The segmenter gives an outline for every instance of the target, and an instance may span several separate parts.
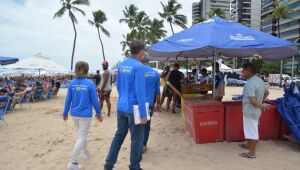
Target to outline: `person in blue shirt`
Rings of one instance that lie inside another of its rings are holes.
[[[131,52],[131,56],[123,61],[119,66],[117,74],[116,86],[118,91],[119,96],[117,106],[117,130],[111,144],[109,152],[106,159],[106,163],[104,166],[104,170],[109,170],[113,169],[118,157],[119,152],[122,144],[127,135],[129,129],[131,136],[131,146],[130,161],[129,170],[140,170],[140,163],[142,159],[142,155],[144,134],[144,127],[147,122],[146,104],[145,91],[145,75],[144,66],[142,63],[145,53],[145,42],[140,40],[136,40],[131,43],[130,48]],[[133,105],[138,105],[141,121],[140,125],[135,125],[134,121],[133,110]]]
[[[82,61],[76,62],[75,69],[76,79],[70,82],[67,93],[63,115],[63,118],[66,122],[68,119],[68,114],[70,110],[70,112],[76,127],[78,128],[78,135],[77,140],[73,149],[72,160],[68,163],[67,168],[73,170],[79,170],[80,166],[78,163],[78,158],[82,150],[83,152],[83,157],[85,161],[89,158],[89,154],[87,148],[87,137],[90,125],[92,118],[92,107],[94,107],[98,121],[102,122],[103,119],[101,115],[100,106],[98,100],[98,96],[96,90],[96,86],[91,80],[87,79],[87,75],[89,68],[88,63]]]
[[[145,85],[146,102],[149,103],[150,117],[152,117],[154,111],[158,112],[160,108],[160,77],[157,71],[156,71],[146,63],[150,62],[148,57],[144,57],[143,64],[144,62],[145,72],[145,81],[146,87]],[[143,145],[144,147],[143,152],[145,153],[147,150],[147,145],[150,133],[151,119],[150,119],[145,126],[145,131]]]

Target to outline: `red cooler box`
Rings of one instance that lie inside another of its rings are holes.
[[[280,139],[286,139],[285,135],[286,137],[286,135],[290,135],[289,128],[286,123],[285,123],[283,119],[281,119],[280,130],[280,134],[279,135]]]
[[[244,141],[245,139],[243,129],[243,119],[242,106],[242,102],[240,101],[232,101],[228,102],[223,102],[223,103],[225,107],[225,122],[224,120],[225,126],[225,132],[224,137],[225,135],[225,141],[230,142],[237,142]]]
[[[262,113],[260,120],[259,128],[259,132],[260,140],[277,140],[279,139],[280,131],[281,119],[277,111],[276,105],[269,105],[269,109],[265,112]]]
[[[224,106],[221,102],[210,100],[185,100],[185,115],[186,121],[185,119],[186,126],[194,138],[196,143],[198,144],[216,142],[225,140],[224,139]]]

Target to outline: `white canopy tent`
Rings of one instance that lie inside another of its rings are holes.
[[[223,72],[230,72],[233,70],[231,68],[223,64],[221,64],[220,71]],[[212,70],[212,66],[205,68],[208,70],[206,71],[212,72],[213,68]]]
[[[36,56],[30,57],[19,62],[15,64],[7,65],[9,66],[4,67],[4,69],[23,70],[34,70],[47,72],[53,74],[68,74],[69,71],[65,68],[52,60],[46,57],[41,55],[42,54],[37,54]]]

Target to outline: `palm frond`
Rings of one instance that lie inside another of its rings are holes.
[[[103,33],[108,37],[110,37],[110,35],[109,31],[105,29],[101,24],[100,27],[100,28]]]
[[[78,21],[74,14],[70,11],[69,12],[69,16],[72,21],[76,24],[78,24]]]
[[[60,11],[58,11],[54,14],[53,18],[62,17],[64,14],[66,10],[66,7],[63,6],[63,7],[58,10]]]
[[[88,5],[86,6],[90,5],[90,4],[89,0],[75,0],[70,3],[73,5]]]
[[[77,12],[80,12],[84,17],[86,15],[84,11],[76,7],[73,6],[70,8]]]
[[[184,29],[188,28],[187,27],[185,24],[178,20],[175,20],[174,23]]]
[[[88,20],[88,23],[93,26],[96,24],[91,20]]]

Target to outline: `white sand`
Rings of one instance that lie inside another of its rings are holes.
[[[244,151],[238,147],[238,143],[229,143],[225,142],[208,144],[195,144],[193,140],[186,131],[180,114],[175,115],[162,112],[157,116],[154,117],[149,142],[149,151],[143,156],[142,167],[147,170],[191,170],[208,169],[215,170],[219,169],[232,170],[256,169],[259,170],[300,170],[300,146],[286,141],[264,141],[259,143],[257,150],[257,158],[253,160],[244,159],[239,157],[237,154]],[[71,155],[73,145],[76,139],[76,132],[71,119],[65,124],[60,115],[63,110],[65,91],[61,91],[58,97],[45,102],[39,102],[32,104],[32,110],[26,104],[23,109],[19,109],[13,112],[10,112],[4,116],[9,125],[6,128],[2,122],[0,124],[0,170],[64,170]],[[84,162],[81,157],[79,163],[83,164],[85,170],[97,170],[102,169],[112,139],[116,129],[116,114],[115,109],[116,93],[113,93],[113,114],[111,118],[106,118],[102,125],[93,120],[88,139],[88,145],[91,156],[90,160]],[[130,141],[128,136],[121,149],[118,161],[115,170],[123,170],[128,169],[129,159]],[[241,94],[242,88],[226,88],[226,94]],[[282,96],[282,92],[277,90],[271,90],[271,98],[278,96]],[[230,95],[224,99],[231,99]]]

